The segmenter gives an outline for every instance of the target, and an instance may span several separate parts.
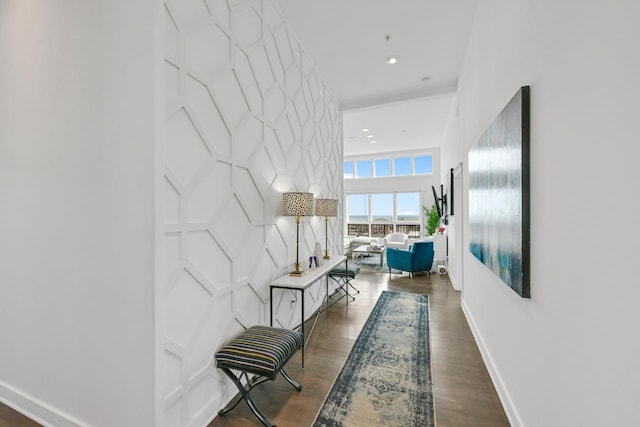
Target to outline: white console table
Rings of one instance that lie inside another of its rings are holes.
[[[297,291],[301,292],[301,323],[300,327],[303,338],[303,344],[301,350],[302,353],[301,364],[304,369],[304,350],[307,340],[304,339],[305,334],[304,330],[305,296],[305,290],[318,281],[326,277],[329,272],[342,263],[344,263],[345,271],[347,268],[347,256],[336,256],[328,260],[323,260],[323,264],[319,267],[311,270],[307,270],[303,276],[294,276],[284,275],[277,278],[270,284],[270,325],[273,326],[273,289],[281,289]],[[327,280],[327,294],[325,298],[328,304],[328,277]],[[317,317],[320,311],[315,313],[317,322]]]

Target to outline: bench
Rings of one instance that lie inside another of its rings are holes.
[[[359,274],[360,269],[359,265],[347,264],[347,268],[341,267],[336,267],[330,271],[327,275],[338,284],[338,289],[342,289],[345,293],[348,303],[349,297],[352,301],[356,299],[349,291],[350,287],[356,295],[360,291],[352,285],[351,281]]]
[[[303,335],[296,331],[266,326],[253,326],[238,335],[216,352],[215,357],[217,368],[221,369],[233,382],[240,392],[226,407],[219,411],[219,415],[223,415],[235,408],[240,401],[244,400],[257,418],[267,427],[274,426],[263,413],[256,407],[249,394],[254,387],[268,380],[275,380],[279,372],[298,392],[303,388],[286,373],[283,367],[288,361],[303,344]],[[238,376],[232,371],[239,371]],[[246,386],[242,381],[244,375]]]

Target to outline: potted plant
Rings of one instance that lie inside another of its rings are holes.
[[[423,206],[424,211],[426,219],[426,223],[425,227],[428,235],[433,235],[440,224],[440,218],[437,207],[434,203],[430,208]]]

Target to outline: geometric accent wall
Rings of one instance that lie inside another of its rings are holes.
[[[157,298],[162,354],[157,355],[161,407],[159,423],[165,427],[205,425],[235,393],[235,388],[211,365],[213,353],[224,341],[250,325],[269,323],[269,282],[290,269],[295,259],[295,219],[279,215],[282,191],[309,191],[319,198],[342,198],[342,131],[339,107],[271,0],[165,0],[164,37],[165,110],[163,160],[160,222],[162,229],[159,286],[161,297]],[[318,241],[325,247],[325,219],[308,216],[301,221],[300,256],[305,259]],[[297,304],[288,293],[277,294],[274,313],[278,325],[290,326],[299,322]],[[342,251],[342,218],[330,218],[329,237],[330,251],[336,255]],[[321,285],[310,290],[310,299],[317,305],[322,297]]]

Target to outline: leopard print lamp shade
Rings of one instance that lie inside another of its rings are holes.
[[[315,215],[327,217],[337,217],[337,210],[338,200],[334,199],[316,199],[315,210]]]
[[[283,193],[282,204],[282,216],[312,216],[314,211],[313,194],[305,192],[287,192]]]

